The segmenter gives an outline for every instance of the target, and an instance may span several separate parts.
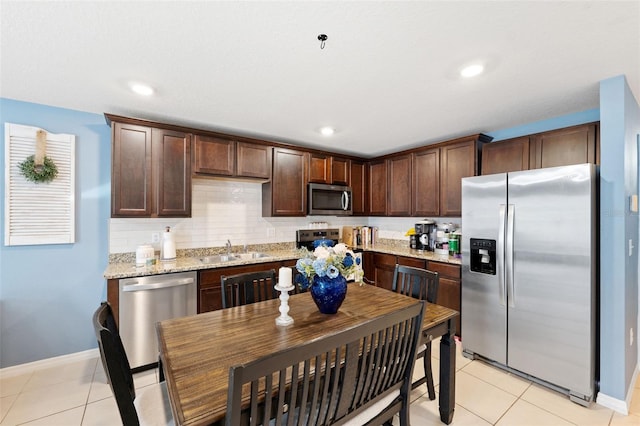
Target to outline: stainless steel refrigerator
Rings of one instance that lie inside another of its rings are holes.
[[[593,400],[595,391],[596,297],[597,238],[596,231],[596,170],[594,165],[583,164],[466,178],[462,180],[462,341],[463,353],[468,357],[480,356],[556,389],[567,393],[574,402],[587,405]]]

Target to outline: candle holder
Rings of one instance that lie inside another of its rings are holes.
[[[274,288],[281,293],[279,297],[280,301],[280,307],[279,305],[280,316],[275,319],[276,325],[285,326],[292,324],[294,322],[293,318],[288,315],[289,308],[288,303],[289,296],[288,292],[294,290],[294,286],[289,283],[289,286],[285,287],[280,286],[278,283]]]

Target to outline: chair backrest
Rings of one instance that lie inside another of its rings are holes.
[[[107,302],[103,302],[93,315],[93,324],[105,373],[113,393],[124,425],[139,425],[138,416],[134,405],[135,391],[133,378],[127,356],[121,340],[111,307]]]
[[[349,422],[361,424],[368,423],[361,416],[376,420],[377,425],[390,419],[398,412],[406,420],[408,419],[412,374],[417,344],[421,332],[424,308],[424,302],[420,301],[410,306],[391,313],[377,319],[305,344],[275,353],[245,365],[230,367],[226,425],[295,424],[314,425],[331,425]],[[250,392],[250,396],[245,394],[243,399],[243,387]]]
[[[222,293],[222,307],[226,308],[248,304],[266,300],[278,298],[278,292],[273,288],[276,284],[276,273],[274,269],[266,271],[254,272],[221,277]]]
[[[439,282],[439,273],[424,269],[396,264],[393,279],[392,290],[399,293],[410,296],[433,303],[437,303],[437,298]]]

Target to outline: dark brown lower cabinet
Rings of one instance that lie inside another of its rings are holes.
[[[221,291],[221,277],[224,275],[233,275],[242,273],[255,272],[273,269],[278,273],[278,269],[282,266],[290,266],[291,261],[279,262],[271,262],[247,265],[201,270],[198,273],[198,313],[202,313],[222,309]]]
[[[373,258],[374,275],[373,280],[376,286],[384,289],[391,290],[392,288],[393,278],[396,261],[396,257],[395,255],[380,253],[374,253]]]
[[[390,290],[393,288],[393,280],[395,269],[395,265],[397,264],[419,268],[425,268],[425,260],[421,259],[394,255],[382,253],[373,253],[373,264],[374,276],[373,281],[375,281],[376,286]]]
[[[458,265],[432,261],[427,261],[427,269],[439,273],[439,286],[438,290],[437,303],[441,305],[461,312],[461,267]],[[461,336],[461,316],[457,317],[456,335]]]

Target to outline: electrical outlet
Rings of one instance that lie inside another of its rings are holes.
[[[151,236],[151,239],[152,243],[159,243],[160,241],[160,233],[158,232],[153,232]]]

